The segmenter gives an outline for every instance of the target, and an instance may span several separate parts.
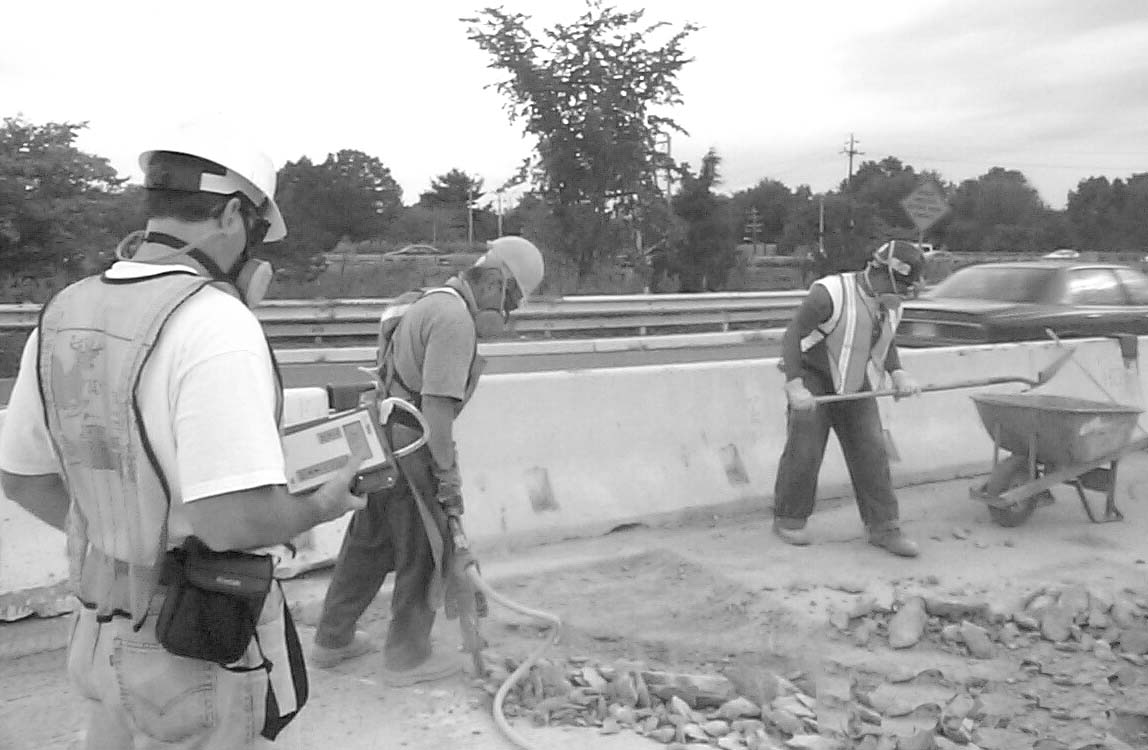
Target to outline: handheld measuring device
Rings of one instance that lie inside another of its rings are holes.
[[[365,456],[350,490],[357,494],[393,487],[397,480],[398,467],[389,463],[383,441],[387,439],[380,428],[395,407],[406,411],[417,419],[422,433],[418,440],[394,453],[395,458],[400,458],[413,452],[426,443],[428,428],[422,415],[411,403],[395,398],[388,399],[333,413],[326,417],[291,426],[284,430],[282,441],[289,494],[300,494],[312,491],[323,485],[356,454]]]

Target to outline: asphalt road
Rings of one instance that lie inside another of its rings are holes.
[[[730,346],[634,351],[500,357],[489,358],[486,373],[566,371],[607,367],[643,366],[695,362],[737,360],[777,356],[778,347],[776,343],[754,342],[746,344]],[[281,368],[285,387],[323,386],[327,384],[347,384],[364,381],[354,362],[337,364],[286,365]],[[12,385],[12,379],[0,379],[0,405],[6,404]]]

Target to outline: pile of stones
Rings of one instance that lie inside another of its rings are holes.
[[[1041,640],[1050,641],[1065,650],[1089,651],[1102,660],[1124,659],[1137,666],[1148,664],[1148,598],[1129,590],[1116,593],[1103,587],[1075,585],[1041,587],[1008,604],[955,595],[922,594],[898,595],[890,585],[879,585],[858,595],[850,605],[836,610],[830,616],[831,625],[850,636],[857,646],[868,646],[873,639],[884,637],[893,649],[911,648],[932,633],[951,649],[962,649],[977,660],[996,657],[1000,648],[1013,649]]]
[[[677,673],[651,670],[639,662],[591,663],[589,659],[574,657],[563,663],[542,659],[512,689],[503,705],[507,716],[526,718],[538,725],[593,727],[602,735],[630,731],[674,748],[717,747],[726,750],[782,750],[789,747],[828,750],[839,746],[819,733],[814,699],[797,683],[804,683],[804,675],[795,672],[785,677],[758,669],[751,678]],[[480,684],[492,697],[517,666],[512,660],[488,654],[489,674]]]

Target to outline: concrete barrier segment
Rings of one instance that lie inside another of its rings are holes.
[[[629,523],[655,523],[700,513],[768,506],[787,428],[781,375],[774,358],[749,360],[492,375],[484,378],[457,425],[456,438],[467,506],[464,521],[477,550],[601,533]],[[970,396],[984,388],[934,392],[897,402],[884,398],[881,409],[903,459],[892,467],[895,482],[900,485],[986,474],[992,462],[992,440],[981,424]],[[940,384],[998,375],[1034,377],[1057,356],[1055,344],[1039,342],[958,348],[902,350],[904,365],[921,384]],[[63,537],[0,497],[0,597],[53,584],[65,576]],[[1135,360],[1126,363],[1116,339],[1097,339],[1067,343],[1076,349],[1075,357],[1044,388],[1046,392],[1142,405],[1144,371]],[[299,555],[279,568],[280,576],[289,576],[334,562],[348,517],[319,527],[297,539]],[[819,482],[821,498],[848,496],[851,492],[847,470],[836,441],[831,440]],[[297,421],[321,415],[327,406],[323,388],[289,389],[287,418]],[[1024,390],[1024,384],[992,386],[997,391]],[[985,512],[970,502],[970,514]]]

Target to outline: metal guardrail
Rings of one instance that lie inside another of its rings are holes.
[[[533,300],[525,308],[512,312],[515,332],[522,337],[545,338],[553,335],[632,330],[644,334],[653,329],[675,328],[728,331],[735,325],[775,326],[787,322],[806,294],[802,291],[605,296],[592,295]],[[390,299],[351,299],[346,300],[271,300],[258,305],[256,312],[270,340],[297,339],[318,343],[347,341],[376,335],[380,315]],[[38,322],[39,304],[0,305],[0,331],[32,330]]]

